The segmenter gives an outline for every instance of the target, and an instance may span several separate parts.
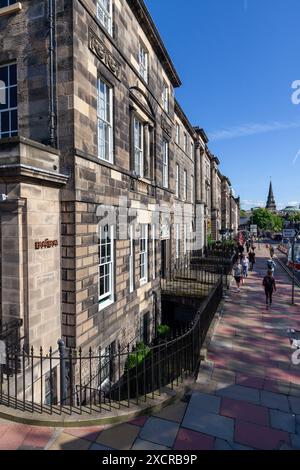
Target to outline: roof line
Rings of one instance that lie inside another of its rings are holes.
[[[160,35],[148,10],[143,0],[127,0],[127,1],[133,12],[139,21],[141,26],[147,35],[149,40],[162,63],[174,87],[180,87],[182,83],[173,63],[167,50]]]

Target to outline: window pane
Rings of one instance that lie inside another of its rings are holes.
[[[2,67],[0,67],[0,81],[5,83],[3,84],[6,86],[8,86],[8,67],[6,66]]]
[[[16,86],[9,88],[9,107],[12,108],[18,107],[17,106],[17,88]]]
[[[9,130],[13,131],[17,131],[18,127],[17,120],[17,110],[15,110],[11,112],[11,129]]]
[[[10,130],[9,127],[9,112],[7,111],[1,113],[1,133],[4,132],[8,132]]]

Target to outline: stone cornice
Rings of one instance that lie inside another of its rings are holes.
[[[176,98],[174,99],[175,107],[175,114],[177,114],[180,119],[185,126],[189,131],[193,139],[196,140],[196,135],[195,128],[192,126],[187,117]]]
[[[70,176],[53,172],[52,172],[38,168],[32,167],[22,164],[5,164],[0,166],[0,178],[5,181],[10,180],[17,181],[29,180],[33,181],[36,180],[40,184],[42,184],[59,187],[63,187],[67,182]]]
[[[158,31],[155,25],[143,0],[126,0],[138,20],[141,27],[144,31],[148,39],[151,43],[155,51],[166,71],[174,87],[180,87],[182,83],[180,79],[169,55]]]

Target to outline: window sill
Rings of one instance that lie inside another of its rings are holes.
[[[114,300],[109,299],[104,302],[100,303],[99,304],[99,308],[98,310],[99,312],[110,306],[114,303]]]
[[[16,2],[16,3],[9,6],[0,8],[0,17],[2,16],[9,15],[11,14],[20,12],[22,9],[22,5],[20,2]]]
[[[146,279],[141,279],[140,282],[140,287],[143,287],[148,284],[148,280]]]

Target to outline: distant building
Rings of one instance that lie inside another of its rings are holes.
[[[275,200],[273,191],[272,182],[271,180],[270,184],[268,198],[266,206],[266,210],[267,209],[271,211],[276,212],[277,209]]]

